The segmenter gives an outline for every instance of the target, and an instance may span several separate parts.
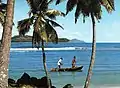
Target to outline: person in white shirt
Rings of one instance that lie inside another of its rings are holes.
[[[62,61],[63,59],[64,58],[60,58],[57,63],[59,70],[61,67],[61,65],[63,65]]]

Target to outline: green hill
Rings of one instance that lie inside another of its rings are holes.
[[[74,39],[73,39],[68,42],[75,43],[86,43],[82,40]]]
[[[29,35],[23,36],[17,36],[19,35],[12,37],[12,42],[31,42],[32,40],[32,36],[27,36]]]
[[[27,35],[25,36],[17,36],[19,35],[12,37],[12,42],[31,42],[32,40],[32,36]],[[57,41],[61,42],[66,42],[71,41],[69,39],[65,38],[59,38],[60,39]]]

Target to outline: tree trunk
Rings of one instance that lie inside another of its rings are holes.
[[[9,58],[9,54],[11,42],[11,38],[12,32],[13,21],[14,7],[14,0],[7,0],[7,10],[6,14],[5,23],[3,27],[3,31],[2,40],[0,48],[0,88],[7,88],[8,86],[8,70]]]
[[[44,49],[44,41],[42,39],[42,48],[43,58],[43,62],[45,73],[47,78],[48,88],[51,88],[51,85],[48,73],[47,68],[46,61],[46,57]]]
[[[92,24],[93,28],[93,35],[92,48],[91,58],[89,67],[87,77],[85,83],[84,88],[88,88],[90,83],[90,81],[92,74],[92,70],[94,63],[95,59],[96,47],[96,34],[95,25],[95,21],[93,13],[91,11],[91,16],[92,22],[93,26]]]

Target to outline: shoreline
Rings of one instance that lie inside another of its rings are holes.
[[[90,88],[120,88],[120,83],[119,85],[109,84],[111,85],[108,84],[106,85],[90,85]],[[74,86],[74,88],[83,88],[83,86]]]
[[[90,84],[90,87],[88,88],[120,88],[120,84],[108,84],[100,85],[96,85]],[[73,85],[72,84],[73,88],[84,88],[84,85]],[[64,86],[62,85],[54,85],[58,88],[62,88]]]

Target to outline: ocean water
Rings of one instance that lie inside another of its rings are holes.
[[[90,60],[91,52],[91,43],[61,43],[57,44],[47,43],[45,49],[47,62],[47,66],[49,73],[50,77],[52,80],[53,85],[54,85],[58,88],[62,88],[65,84],[69,83],[75,86],[75,88],[82,88],[82,87],[84,84],[87,73],[88,68]],[[96,57],[95,64],[93,69],[93,73],[91,81],[91,88],[120,88],[120,43],[97,43]],[[32,44],[29,42],[19,42],[15,43],[15,42],[11,44],[10,55],[9,73],[9,77],[12,78],[17,79],[25,72],[26,72],[31,76],[37,77],[40,78],[45,75],[43,67],[42,58],[42,54],[41,49],[32,48]],[[83,65],[84,67],[82,72],[50,72],[50,69],[56,67],[57,67],[57,62],[60,57],[63,57],[63,66],[61,67],[71,67],[71,61],[74,55],[75,56],[77,57],[77,66]]]

